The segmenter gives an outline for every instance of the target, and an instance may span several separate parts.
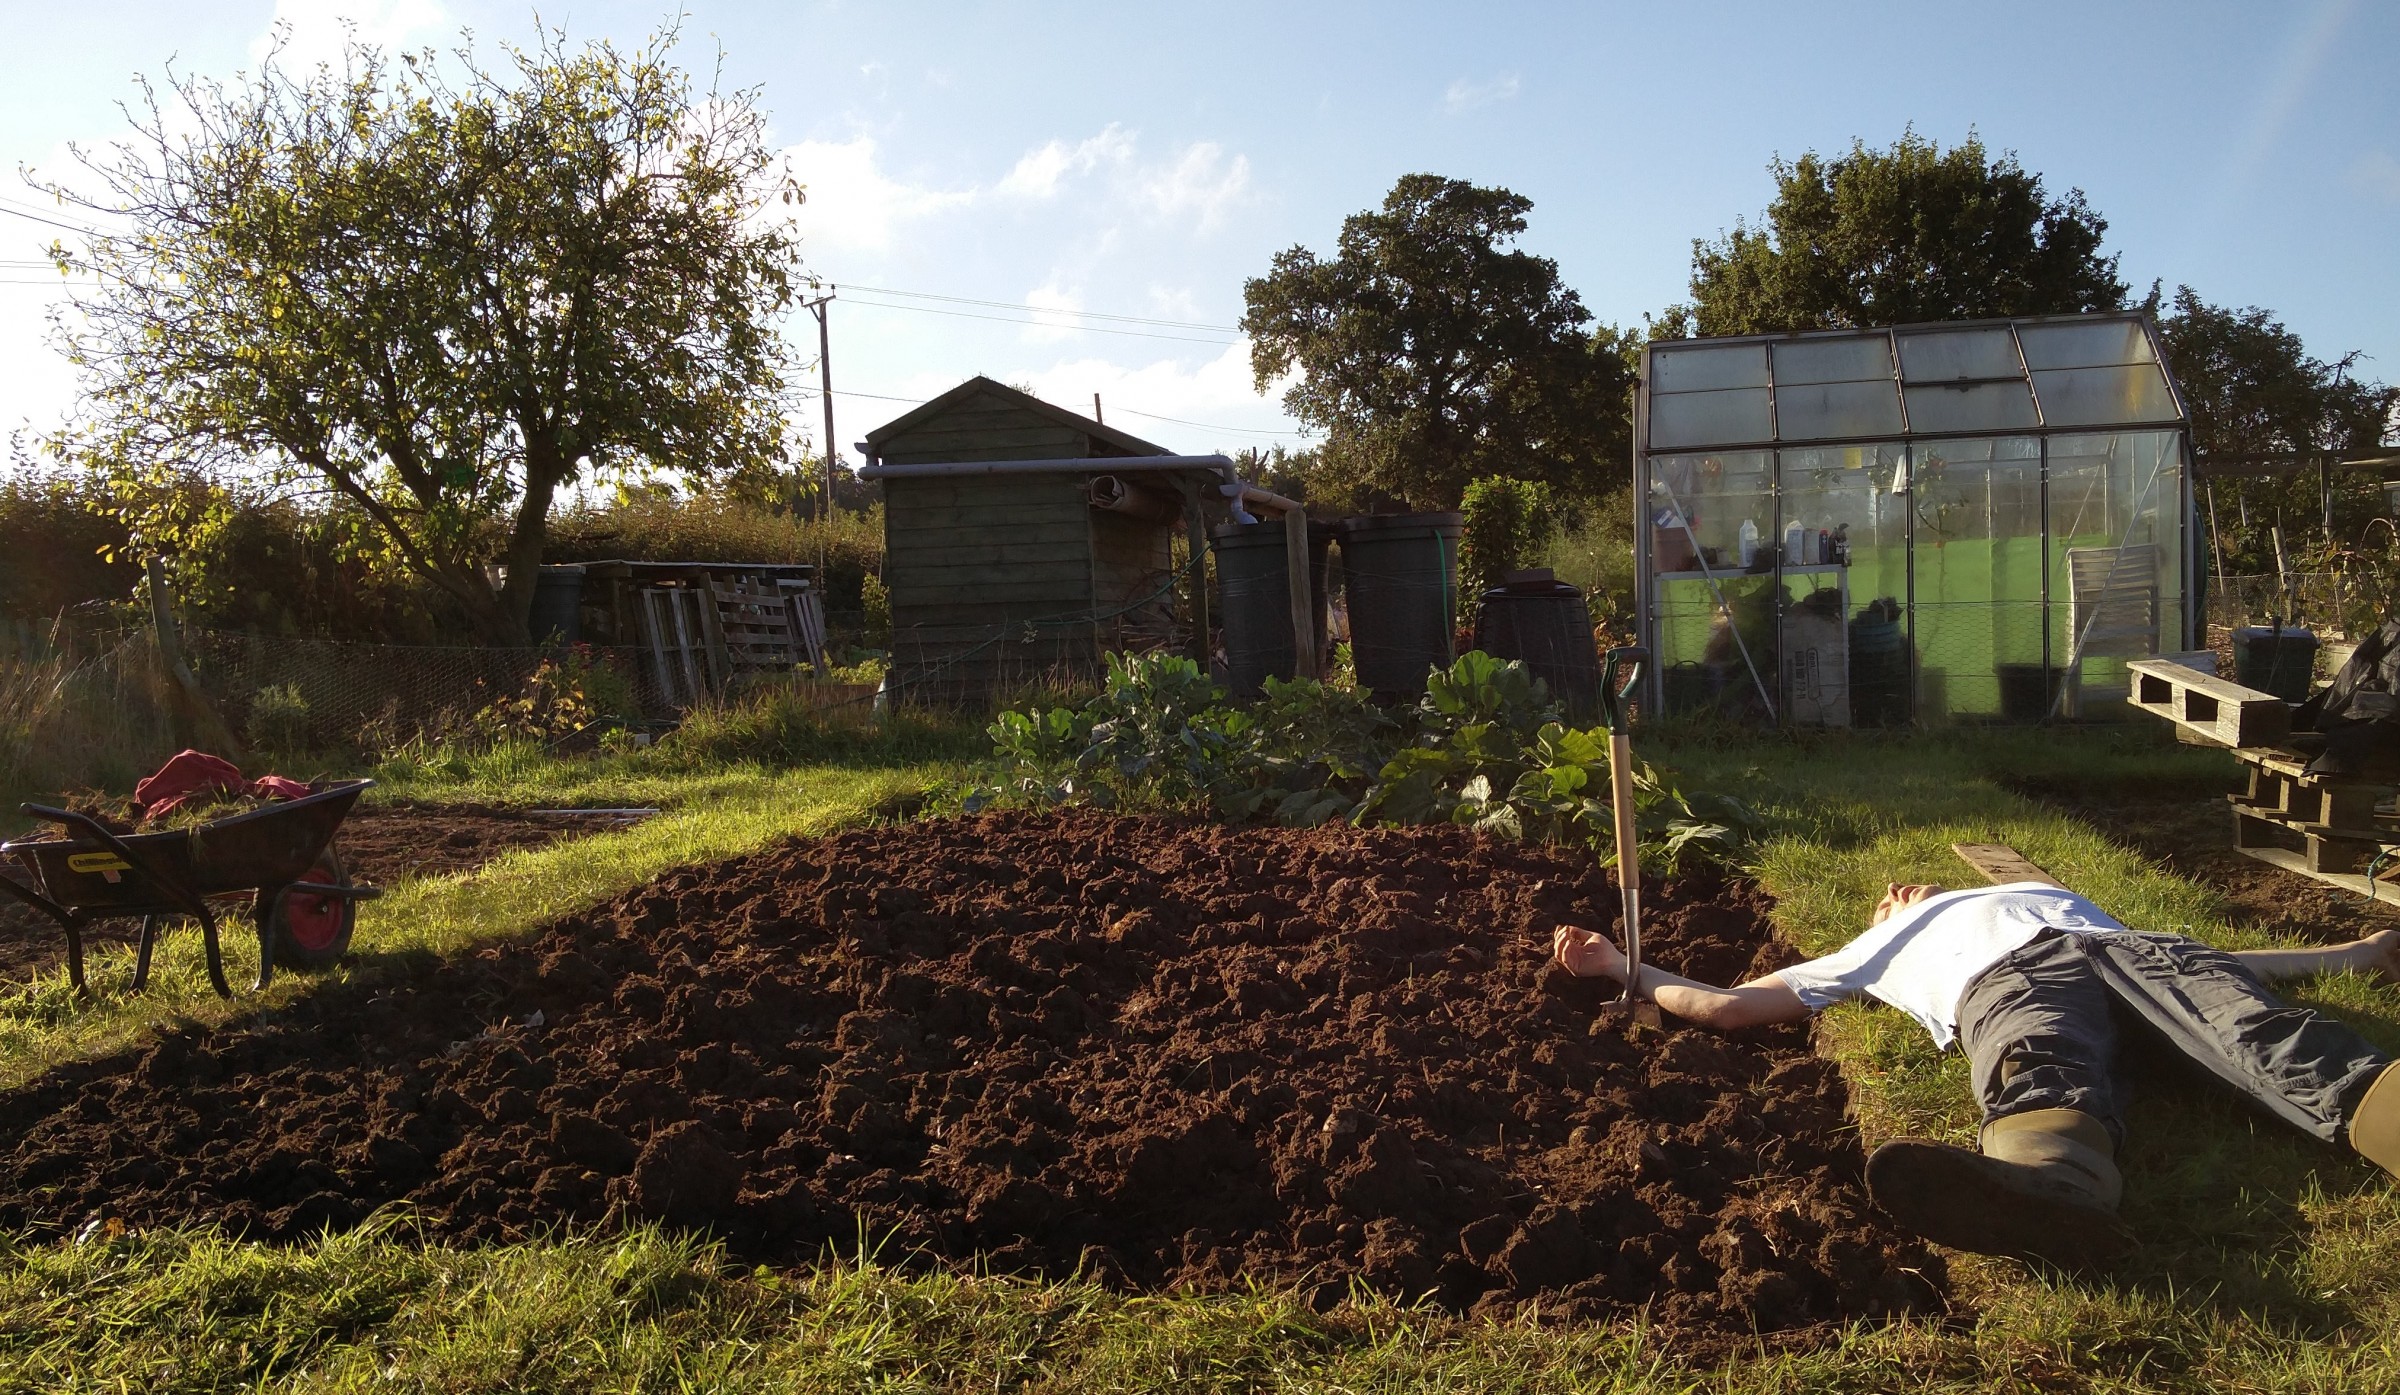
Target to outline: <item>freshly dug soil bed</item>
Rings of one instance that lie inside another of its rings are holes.
[[[869,1234],[888,1260],[985,1262],[1007,1272],[1089,1272],[1123,1286],[1225,1288],[1246,1275],[1302,1284],[1329,1304],[1356,1278],[1394,1295],[1489,1311],[1539,1297],[1548,1312],[1583,1318],[1643,1309],[1688,1343],[1939,1308],[1941,1262],[1870,1210],[1841,1080],[1797,1026],[1730,1036],[1602,1019],[1606,989],[1547,967],[1547,937],[1558,918],[1610,924],[1615,891],[1588,855],[1487,841],[1460,830],[1232,830],[1159,818],[1005,814],[857,832],[680,873],[514,945],[402,966],[379,986],[321,993],[247,1029],[175,1034],[140,1054],[60,1072],[0,1102],[0,1224],[59,1233],[104,1216],[140,1225],[206,1218],[267,1238],[303,1236],[404,1200],[440,1235],[502,1241],[554,1225],[650,1217],[716,1231],[743,1258],[796,1263]],[[1754,889],[1707,879],[1651,891],[1645,942],[1656,963],[1722,981],[1788,962]]]
[[[353,881],[385,886],[406,877],[469,872],[513,848],[544,846],[559,839],[619,825],[592,820],[549,819],[478,805],[361,805],[343,823],[334,843]],[[65,940],[55,923],[14,899],[0,899],[0,983],[21,982],[58,969],[65,961]],[[139,921],[111,920],[87,928],[87,949],[117,941],[130,945],[138,935]],[[9,857],[0,873],[24,881],[22,869]],[[191,921],[170,923],[166,935],[190,930]],[[247,901],[221,903],[247,908]]]

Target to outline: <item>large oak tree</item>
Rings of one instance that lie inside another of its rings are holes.
[[[2076,189],[2056,199],[2008,153],[1992,158],[1976,136],[1948,150],[1910,131],[1886,151],[1855,142],[1848,153],[1828,160],[1812,152],[1771,166],[1777,191],[1759,226],[1742,223],[1715,241],[1695,240],[1690,318],[1671,316],[1676,325],[1710,336],[1899,324],[2117,308],[2126,298],[2115,258],[2100,251],[2106,223]]]
[[[774,323],[795,289],[796,245],[787,227],[765,216],[797,194],[769,147],[754,92],[701,91],[670,61],[672,31],[629,54],[602,43],[571,50],[558,33],[486,70],[468,53],[390,55],[353,42],[342,67],[296,72],[271,53],[256,76],[227,83],[171,75],[130,113],[137,137],[82,158],[86,174],[44,186],[112,229],[53,255],[98,281],[57,324],[83,379],[79,412],[49,448],[115,476],[126,498],[167,501],[132,513],[147,545],[171,547],[194,525],[189,480],[237,476],[319,484],[363,514],[387,555],[452,594],[488,641],[523,643],[548,512],[560,493],[588,474],[647,465],[702,473],[782,460],[787,432],[784,343]]]
[[[1267,275],[1246,282],[1243,329],[1251,337],[1254,374],[1262,391],[1298,370],[1284,398],[1288,411],[1325,436],[1315,455],[1329,494],[1387,497],[1425,508],[1454,508],[1470,480],[1498,476],[1546,482],[1572,497],[1593,497],[1627,476],[1630,375],[1615,335],[1587,331],[1592,317],[1549,260],[1510,246],[1524,232],[1531,201],[1506,190],[1414,173],[1397,181],[1380,208],[1346,218],[1331,258],[1297,245],[1277,255]]]

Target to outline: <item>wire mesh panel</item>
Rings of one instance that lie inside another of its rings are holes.
[[[2040,442],[2027,436],[1920,443],[1911,450],[1908,492],[1913,531],[1913,634],[1918,655],[1918,716],[1925,721],[2001,716],[2019,720],[2038,720],[2054,681],[2043,649],[2044,547]]]
[[[321,744],[391,744],[453,730],[492,704],[524,694],[544,663],[556,663],[569,652],[601,673],[610,686],[620,685],[634,716],[669,714],[676,702],[648,676],[640,649],[630,647],[516,648],[386,645],[252,635],[226,631],[186,630],[184,646],[201,686],[238,729],[265,690],[277,690],[276,701],[304,706],[307,737]]]

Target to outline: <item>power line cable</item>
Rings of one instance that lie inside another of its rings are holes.
[[[1230,339],[1210,339],[1093,325],[1074,325],[963,311],[939,309],[931,306],[895,304],[851,297],[843,303],[860,306],[974,319],[1082,333],[1099,333],[1142,338],[1209,344],[1228,347],[1239,341]]]
[[[1241,333],[1238,326],[1136,316],[1052,306],[1039,306],[877,286],[829,283],[831,287],[852,291],[1047,314],[1063,315],[1161,327],[1191,329],[1234,334]]]
[[[0,202],[0,212],[64,230],[84,234],[92,234],[101,231],[94,227],[69,223],[11,206]]]

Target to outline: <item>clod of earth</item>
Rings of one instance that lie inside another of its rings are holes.
[[[60,1234],[102,1215],[138,1225],[214,1220],[260,1238],[302,1237],[405,1201],[434,1233],[483,1242],[642,1217],[713,1231],[744,1258],[795,1263],[868,1237],[892,1261],[982,1261],[1002,1271],[1091,1274],[1126,1287],[1219,1289],[1256,1275],[1333,1302],[1354,1282],[1459,1310],[1498,1311],[1530,1299],[1571,1318],[1646,1310],[1662,1330],[1702,1340],[1939,1309],[1941,1262],[1870,1210],[1841,1080],[1797,1026],[1726,1037],[1602,1016],[1612,988],[1549,968],[1546,937],[1557,917],[1609,924],[1616,892],[1586,853],[1489,841],[1459,829],[1246,831],[1155,817],[1005,814],[855,832],[678,873],[519,942],[446,961],[412,960],[361,988],[328,988],[250,1027],[174,1033],[143,1052],[64,1070],[0,1100],[0,1223]],[[1719,982],[1787,962],[1754,888],[1702,878],[1650,891],[1644,944],[1655,963]]]

